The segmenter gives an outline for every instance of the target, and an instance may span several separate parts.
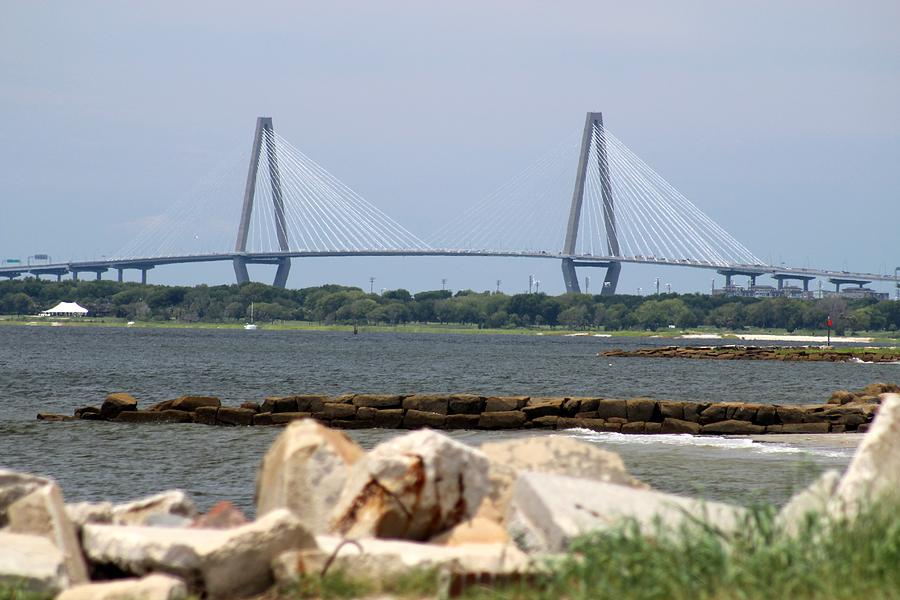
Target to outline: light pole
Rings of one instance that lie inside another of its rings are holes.
[[[374,283],[376,278],[375,277],[371,277],[369,278],[370,284],[370,294],[373,294],[374,292]]]
[[[539,293],[540,282],[539,280],[535,280],[534,284],[535,288],[535,292],[536,294]]]
[[[586,275],[585,280],[585,294],[589,294],[590,284],[590,277]]]
[[[446,287],[447,280],[446,278],[442,278],[441,281],[441,286],[442,284],[441,290],[444,291]]]
[[[667,282],[666,287],[667,294],[671,294],[671,284]]]
[[[660,291],[660,280],[658,276],[656,279],[655,277],[655,283],[656,295],[659,295]]]
[[[900,301],[900,267],[895,267],[895,276],[896,296],[898,301]]]
[[[499,294],[500,292],[500,288],[502,281],[499,279],[497,279],[496,282],[496,293]]]
[[[531,294],[533,290],[534,282],[534,275],[530,273],[528,280],[528,293]]]

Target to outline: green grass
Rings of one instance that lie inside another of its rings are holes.
[[[24,585],[9,583],[0,583],[0,600],[50,600],[54,598],[55,594],[26,591]]]
[[[389,333],[426,334],[430,333],[492,335],[518,335],[563,336],[575,334],[591,336],[595,334],[632,337],[676,338],[685,334],[717,334],[726,339],[740,334],[801,335],[826,335],[823,330],[798,330],[790,333],[783,329],[771,329],[749,328],[737,332],[721,328],[704,326],[687,329],[631,330],[606,331],[602,329],[572,329],[546,326],[503,328],[480,328],[473,324],[445,323],[411,323],[398,325],[379,324],[357,326],[358,333]],[[98,327],[122,327],[164,329],[203,329],[242,330],[244,322],[196,322],[166,321],[137,321],[129,326],[126,319],[112,318],[42,318],[31,316],[0,316],[0,325],[21,326],[51,326],[55,321],[59,326]],[[330,331],[353,332],[353,325],[341,324],[329,324],[306,321],[280,321],[276,322],[258,322],[260,329],[272,331]],[[857,332],[853,335],[870,337],[879,342],[900,342],[897,332],[876,331],[872,332]]]
[[[862,512],[854,522],[827,521],[812,517],[791,537],[776,527],[774,507],[754,507],[737,534],[728,535],[695,521],[675,531],[657,525],[648,536],[634,523],[625,523],[617,529],[585,536],[576,541],[567,555],[546,566],[543,574],[509,586],[472,586],[461,597],[470,600],[760,600],[788,598],[802,600],[854,600],[860,598],[900,599],[900,518],[896,503],[886,503]],[[338,599],[384,595],[401,598],[435,598],[439,594],[438,573],[426,571],[410,575],[401,581],[381,583],[356,579],[343,572],[305,579],[294,589],[283,591],[279,599],[302,598]]]

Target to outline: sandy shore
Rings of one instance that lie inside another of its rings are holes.
[[[810,343],[828,343],[828,336],[805,336],[785,335],[763,334],[735,334],[736,338],[749,341],[786,341]],[[859,337],[831,336],[831,343],[871,343],[874,339],[870,337]]]
[[[760,443],[775,443],[788,444],[799,447],[820,448],[856,448],[864,437],[864,433],[829,433],[827,434],[767,434],[743,436],[733,436],[747,438]]]

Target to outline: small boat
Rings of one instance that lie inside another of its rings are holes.
[[[251,301],[250,312],[250,322],[244,324],[244,330],[254,330],[258,329],[257,325],[253,322],[254,318],[254,305]]]

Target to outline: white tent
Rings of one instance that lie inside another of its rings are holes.
[[[60,302],[54,307],[40,313],[39,316],[87,316],[88,310],[73,302]]]

